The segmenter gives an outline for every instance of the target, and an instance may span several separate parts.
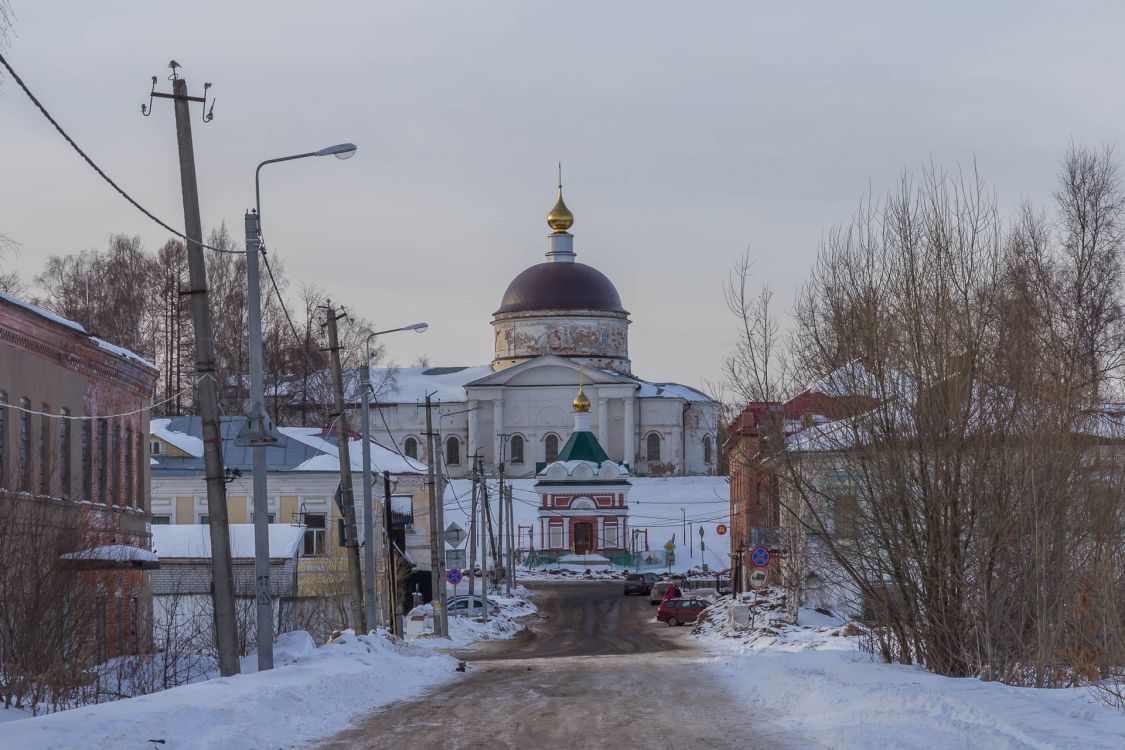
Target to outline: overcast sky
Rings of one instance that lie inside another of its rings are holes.
[[[171,103],[158,100],[152,118],[139,115],[154,73],[165,90],[168,59],[178,60],[194,94],[209,80],[217,102],[213,123],[193,125],[204,224],[241,234],[242,214],[253,202],[253,167],[264,159],[351,140],[360,148],[352,161],[312,160],[271,167],[263,175],[263,233],[295,282],[315,282],[382,327],[428,320],[431,332],[387,338],[389,355],[402,365],[427,352],[435,365],[483,364],[492,358],[490,319],[509,280],[546,252],[545,216],[554,201],[555,162],[562,160],[578,258],[610,276],[632,316],[630,353],[637,375],[698,386],[716,377],[735,330],[719,294],[730,265],[749,246],[758,281],[771,284],[788,307],[828,227],[846,220],[869,186],[879,195],[902,173],[930,160],[953,166],[975,163],[1006,205],[1046,198],[1067,143],[1118,144],[1125,117],[1125,3],[970,2],[680,3],[640,2],[311,2],[10,0],[17,17],[6,55],[43,102],[101,165],[149,208],[178,228],[183,223]],[[4,261],[31,277],[48,255],[102,246],[110,233],[138,234],[155,249],[167,236],[113,193],[62,141],[10,80],[0,84],[0,229],[22,245],[18,256]]]

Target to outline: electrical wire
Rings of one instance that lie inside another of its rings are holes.
[[[143,206],[123,189],[100,168],[70,136],[53,117],[16,72],[1,52],[0,62],[35,106],[66,141],[86,162],[90,167],[124,198],[144,215],[163,228],[182,240],[216,252],[234,254],[244,254],[243,250],[232,250],[215,247],[193,239],[164,222]]]
[[[134,411],[124,413],[100,415],[68,415],[34,410],[0,400],[0,409],[9,408],[29,414],[54,418],[80,421],[87,420],[121,418],[136,415],[163,405],[191,392],[192,388],[187,388],[161,401],[150,404]]]

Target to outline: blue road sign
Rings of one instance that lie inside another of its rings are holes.
[[[461,570],[457,568],[450,568],[446,575],[446,580],[451,584],[455,586],[461,582],[463,578],[463,574]]]
[[[751,562],[758,567],[764,567],[768,564],[770,556],[768,549],[762,546],[757,546],[751,550],[750,554]]]

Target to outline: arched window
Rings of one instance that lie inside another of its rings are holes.
[[[545,437],[545,459],[547,463],[553,462],[557,459],[559,451],[559,439],[557,435],[550,434]]]
[[[19,405],[21,409],[19,413],[18,446],[18,460],[19,486],[21,490],[31,491],[31,449],[30,400],[26,398],[21,398]]]
[[[524,440],[522,436],[518,435],[514,435],[511,439],[510,446],[510,462],[516,464],[522,464],[524,461]]]
[[[0,391],[0,487],[5,487],[5,472],[7,460],[7,395],[4,391]]]
[[[703,438],[703,447],[705,464],[712,464],[712,444],[711,437],[708,435]]]
[[[646,442],[646,460],[650,462],[659,462],[661,459],[661,440],[659,434],[655,433],[648,434]]]
[[[447,465],[460,465],[460,441],[455,437],[449,437],[446,442],[445,461]]]
[[[407,437],[403,445],[404,454],[411,459],[418,459],[418,441],[412,437]]]

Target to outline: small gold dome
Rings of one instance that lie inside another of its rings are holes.
[[[591,403],[585,394],[584,389],[580,386],[579,392],[572,403],[575,412],[580,413],[585,413],[590,411]]]
[[[559,188],[558,199],[555,205],[547,217],[547,222],[550,228],[556,233],[564,233],[574,224],[574,216],[566,205],[563,199],[561,185]]]

